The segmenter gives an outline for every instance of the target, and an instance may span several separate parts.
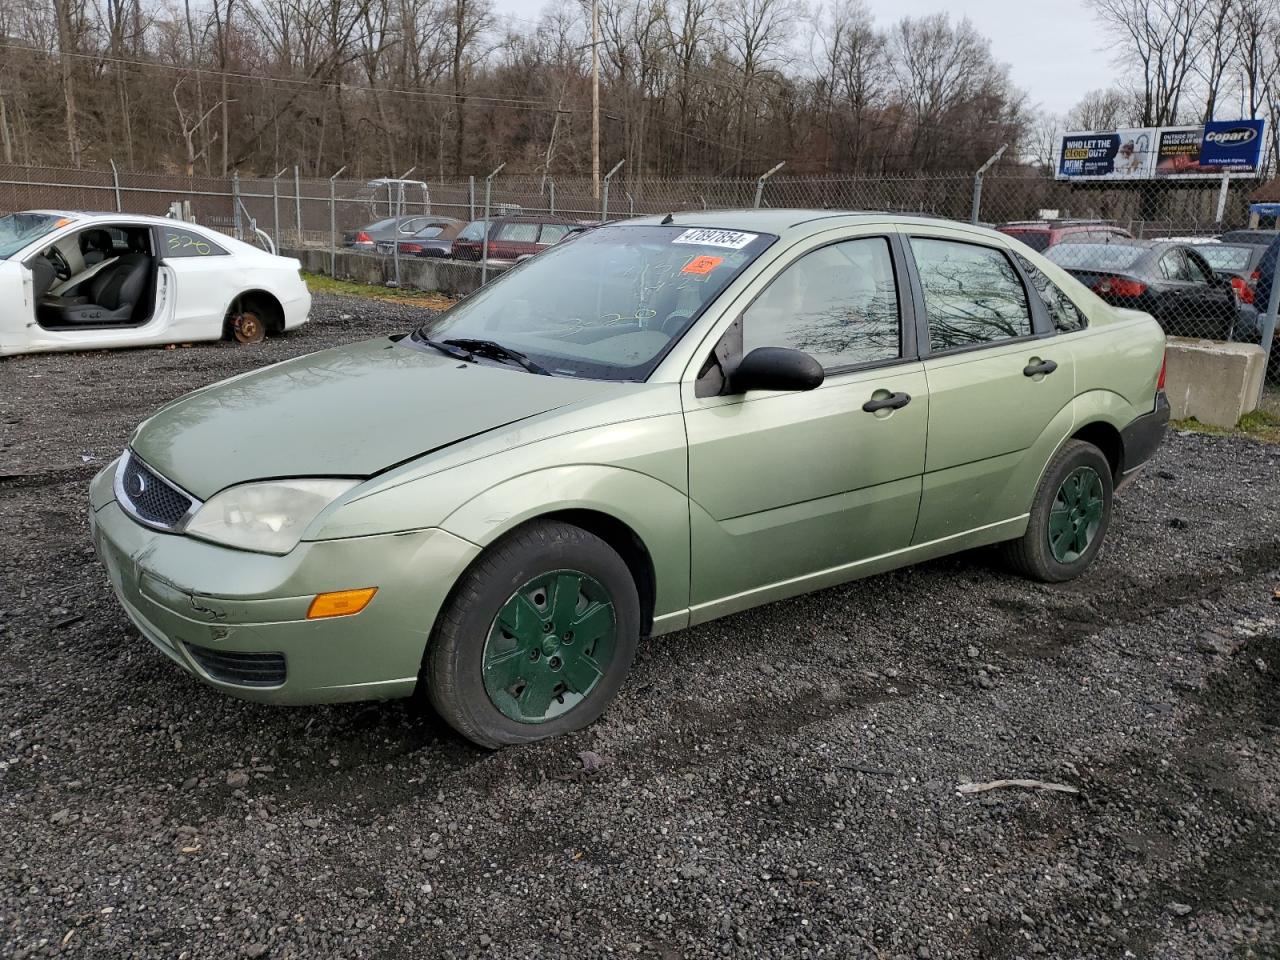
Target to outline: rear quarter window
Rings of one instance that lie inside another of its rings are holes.
[[[161,252],[164,259],[194,258],[227,255],[227,251],[211,240],[199,233],[166,226],[162,228]]]
[[[1031,284],[1036,290],[1045,306],[1055,330],[1065,333],[1074,332],[1085,329],[1088,324],[1087,318],[1064,291],[1028,259],[1021,255],[1014,253],[1019,265]]]

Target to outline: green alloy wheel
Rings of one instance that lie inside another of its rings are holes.
[[[1053,557],[1060,563],[1068,564],[1080,558],[1086,551],[1099,529],[1105,505],[1105,500],[1101,478],[1091,466],[1081,466],[1071,471],[1058,488],[1049,517],[1048,540]]]
[[[1101,547],[1109,523],[1113,497],[1112,466],[1097,447],[1084,441],[1072,439],[1066,442],[1046,467],[1030,508],[1027,529],[1022,538],[1003,544],[1006,557],[1013,569],[1027,577],[1046,582],[1060,582],[1079,576],[1091,563]]]
[[[598,718],[618,693],[629,672],[639,637],[641,618],[638,590],[629,566],[607,542],[584,529],[561,521],[537,520],[515,530],[489,547],[460,579],[436,624],[423,664],[420,682],[440,716],[463,736],[486,748],[535,741],[584,727]]]
[[[595,689],[612,661],[616,643],[617,625],[612,597],[599,581],[578,570],[560,570],[535,576],[515,591],[495,618],[484,649],[484,684],[490,700],[505,716],[522,723],[543,723],[573,708]]]

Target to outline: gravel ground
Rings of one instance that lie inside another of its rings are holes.
[[[324,346],[408,328],[416,308],[324,296],[307,328],[268,344],[16,358],[0,362],[0,955],[107,957],[704,957],[1280,957],[1280,603],[1280,448],[1235,438],[1174,433],[1141,480],[1120,500],[1104,554],[1081,581],[1048,588],[1008,576],[983,551],[856,583],[647,642],[621,699],[596,727],[551,743],[487,754],[469,746],[412,703],[282,709],[237,702],[188,679],[132,630],[87,542],[85,484],[151,408],[203,383]],[[962,797],[957,784],[1018,776],[1071,784],[1079,795],[1009,789]]]

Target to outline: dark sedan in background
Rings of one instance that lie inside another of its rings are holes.
[[[391,253],[393,248],[391,244],[400,239],[408,239],[422,230],[434,225],[461,223],[456,219],[444,216],[428,214],[416,214],[379,220],[343,234],[343,245],[356,250]]]
[[[435,223],[422,229],[411,237],[399,241],[399,252],[401,256],[410,256],[426,258],[448,258],[452,256],[452,244],[466,224],[461,221],[453,221],[446,223]],[[390,252],[390,244],[386,252]]]
[[[1123,239],[1102,243],[1066,243],[1053,246],[1044,255],[1072,274],[1110,304],[1151,313],[1168,335],[1231,340],[1239,317],[1239,299],[1229,280],[1218,277],[1198,250],[1190,244]]]

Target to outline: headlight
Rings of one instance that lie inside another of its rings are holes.
[[[298,543],[307,526],[329,504],[360,482],[352,479],[296,479],[243,484],[229,488],[215,495],[202,506],[183,531],[193,536],[229,546],[260,552],[283,555],[291,551]]]

